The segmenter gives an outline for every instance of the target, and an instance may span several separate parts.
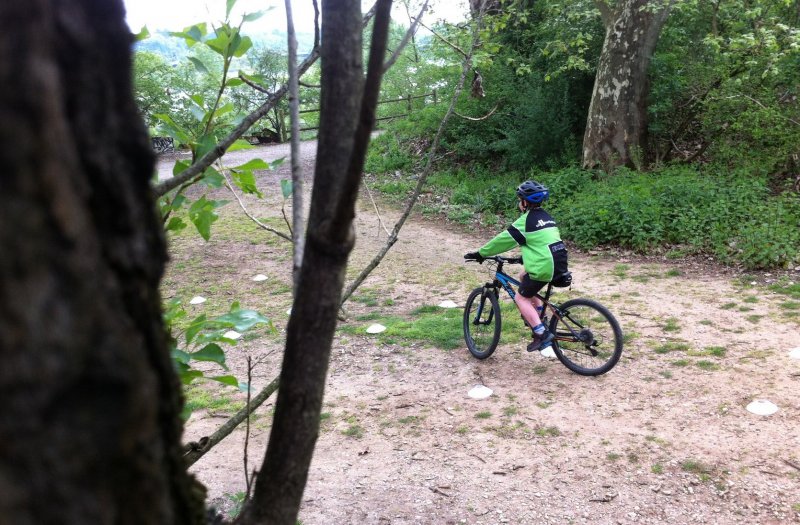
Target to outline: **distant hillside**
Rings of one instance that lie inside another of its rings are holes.
[[[163,56],[168,63],[174,64],[183,61],[190,52],[183,39],[171,36],[168,31],[156,31],[148,38],[136,44],[136,50],[149,51]],[[244,33],[251,38],[255,46],[262,45],[275,50],[285,50],[287,46],[287,33],[277,30],[270,32],[253,33],[244,31]],[[298,54],[303,57],[313,48],[314,33],[297,33],[298,45]]]

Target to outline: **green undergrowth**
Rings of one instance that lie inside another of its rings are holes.
[[[690,255],[711,255],[721,262],[751,269],[782,268],[800,264],[800,198],[793,192],[776,193],[756,170],[709,167],[669,166],[648,173],[619,169],[611,176],[577,168],[565,168],[553,171],[509,171],[474,164],[457,166],[441,166],[429,176],[426,187],[431,193],[419,204],[422,213],[443,215],[454,222],[500,228],[517,216],[514,189],[523,179],[535,179],[547,185],[552,193],[546,207],[559,222],[563,237],[586,249],[601,246],[616,246],[645,254],[659,253],[677,259]],[[366,167],[377,190],[392,197],[406,196],[417,181],[406,174],[413,172],[413,159],[389,132],[374,141]]]

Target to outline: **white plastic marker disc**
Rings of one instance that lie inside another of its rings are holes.
[[[241,337],[241,334],[235,331],[231,330],[223,334],[223,338],[224,337],[228,339],[232,339],[235,340]]]
[[[459,306],[456,303],[451,300],[446,300],[442,302],[437,306],[444,308],[455,308]]]
[[[800,359],[800,347],[793,349],[790,352],[790,358],[795,359]]]
[[[471,389],[468,393],[468,397],[475,399],[483,399],[487,398],[491,396],[493,392],[492,390],[483,385],[477,385]]]
[[[539,353],[544,357],[549,358],[556,358],[556,356],[552,347],[553,346],[548,346]]]
[[[205,302],[206,302],[206,298],[205,298],[201,296],[195,296],[190,300],[190,304],[194,305],[201,304]]]
[[[287,315],[291,315],[292,309],[293,308],[289,308],[286,312]]]
[[[366,330],[367,333],[371,334],[375,334],[380,333],[386,330],[386,327],[382,325],[378,324],[371,324]]]
[[[262,274],[258,274],[252,278],[253,281],[258,282],[264,281],[268,279],[268,278],[266,275]]]
[[[767,400],[759,400],[757,399],[747,405],[746,409],[750,412],[757,415],[768,416],[773,414],[778,411],[778,407],[769,401]]]

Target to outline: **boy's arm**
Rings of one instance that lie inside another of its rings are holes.
[[[479,249],[479,254],[484,257],[487,257],[499,254],[509,250],[521,244],[525,244],[524,230],[525,232],[525,218],[527,214],[524,214],[506,230],[498,234]]]

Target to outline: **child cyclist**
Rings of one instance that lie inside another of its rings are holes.
[[[499,254],[520,246],[524,269],[520,276],[520,284],[515,301],[523,317],[532,328],[532,342],[527,346],[527,351],[542,350],[550,346],[554,337],[541,322],[540,314],[543,302],[535,296],[543,287],[553,280],[565,279],[570,280],[567,269],[567,249],[562,241],[555,220],[540,205],[549,198],[549,190],[543,185],[534,181],[526,181],[519,185],[516,191],[519,201],[518,205],[522,215],[506,230],[500,233],[488,242],[476,252],[467,253],[463,258],[481,262],[487,257]]]

